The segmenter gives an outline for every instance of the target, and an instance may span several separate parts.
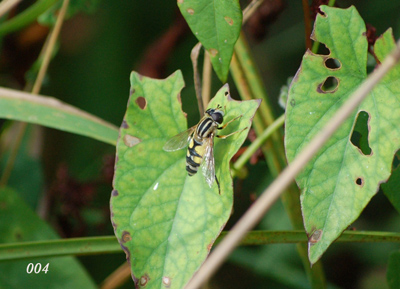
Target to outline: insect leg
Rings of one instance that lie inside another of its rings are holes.
[[[244,115],[240,115],[236,117],[231,120],[225,124],[221,127],[218,127],[219,131],[220,130],[224,129],[227,125],[237,119],[242,117]]]
[[[227,135],[217,135],[215,136],[221,139],[225,139],[230,136],[234,134],[239,133],[243,131],[249,127],[246,127],[242,129],[231,133]]]

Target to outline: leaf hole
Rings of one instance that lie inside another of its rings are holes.
[[[147,102],[145,98],[141,96],[139,96],[136,100],[137,105],[141,108],[140,109],[144,110],[146,108],[147,104]]]
[[[337,70],[341,68],[341,64],[339,60],[334,58],[327,58],[325,61],[325,67],[326,67],[332,70]]]
[[[372,150],[369,145],[369,115],[368,113],[364,111],[360,111],[357,116],[356,120],[350,140],[353,145],[357,147],[362,154],[370,156],[372,154]]]
[[[339,86],[339,82],[337,78],[333,76],[330,76],[326,78],[323,83],[319,84],[317,88],[317,92],[322,93],[335,93]]]
[[[361,187],[364,185],[364,181],[363,178],[359,177],[358,177],[355,182],[356,182],[357,185]]]
[[[322,43],[321,42],[318,48],[317,54],[322,55],[326,55],[326,56],[330,55],[331,51],[330,53],[330,50]]]

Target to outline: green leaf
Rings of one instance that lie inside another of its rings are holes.
[[[67,288],[97,288],[83,267],[78,261],[71,257],[66,257],[50,258],[28,258],[24,260],[16,261],[0,262],[0,288]],[[13,190],[4,187],[0,192],[0,243],[4,244],[9,243],[55,239],[59,238],[52,228],[40,219],[24,202]],[[42,268],[48,263],[49,265],[46,275],[44,272],[27,274],[27,267],[29,263],[35,264],[40,263]]]
[[[4,88],[0,88],[0,118],[10,119],[33,123],[93,138],[110,144],[115,145],[118,135],[117,128],[113,125],[79,109],[64,103],[54,98],[40,96]]]
[[[394,289],[400,288],[400,273],[399,275],[400,269],[400,251],[396,251],[391,254],[389,258],[387,274],[387,280],[389,287],[389,288]]]
[[[193,33],[209,53],[212,65],[217,75],[224,84],[227,79],[230,64],[233,53],[234,46],[239,36],[242,24],[242,12],[238,0],[229,1],[225,0],[178,0],[178,6],[183,16],[187,22]]]
[[[245,131],[235,134],[224,140],[216,139],[214,147],[216,174],[220,183],[221,195],[215,183],[210,189],[201,171],[190,178],[185,169],[186,149],[173,152],[164,152],[163,147],[167,140],[187,128],[185,116],[181,109],[180,92],[184,84],[179,70],[165,80],[157,80],[143,77],[134,72],[131,76],[131,94],[117,144],[117,158],[114,180],[114,188],[111,199],[111,215],[115,233],[131,264],[133,279],[138,287],[146,285],[146,288],[182,288],[203,262],[210,250],[212,245],[230,216],[233,196],[232,181],[229,169],[229,162],[246,138],[255,111],[259,105],[259,101],[234,101],[225,95],[229,95],[229,89],[226,84],[211,101],[209,106],[214,108],[219,104],[225,108],[225,122],[241,114],[241,119],[233,122],[219,133],[224,135],[246,127]]]
[[[309,238],[309,258],[311,263],[315,263],[329,246],[359,215],[383,182],[390,176],[393,154],[399,147],[400,132],[399,127],[400,115],[396,112],[400,111],[400,66],[396,67],[374,89],[353,114],[341,127],[298,176],[296,180],[302,191],[301,200],[305,228]],[[367,76],[366,71],[368,43],[365,34],[365,24],[354,7],[340,9],[320,6],[324,15],[317,15],[313,36],[315,40],[325,44],[330,51],[330,55],[317,55],[307,52],[290,88],[286,116],[286,134],[285,139],[287,157],[290,163],[296,156],[326,124],[338,109]],[[364,110],[368,115],[368,143],[371,150],[371,154],[366,154],[350,141],[358,114]],[[375,42],[375,52],[381,62],[395,44],[390,30]],[[331,87],[322,85],[328,77],[335,77],[339,85]],[[329,68],[326,64],[326,59],[333,59],[341,63],[339,68]]]

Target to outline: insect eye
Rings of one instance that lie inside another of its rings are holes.
[[[212,114],[212,116],[213,120],[219,124],[222,124],[223,120],[223,114],[220,112],[216,112]]]

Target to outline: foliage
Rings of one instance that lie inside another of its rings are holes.
[[[216,140],[215,151],[216,175],[219,179],[221,190],[219,195],[216,182],[209,188],[201,172],[190,178],[184,168],[186,150],[169,153],[161,149],[169,137],[187,129],[185,117],[181,109],[179,94],[183,86],[182,74],[178,71],[164,80],[155,80],[141,76],[134,72],[131,76],[131,94],[117,144],[117,160],[111,204],[112,221],[116,235],[132,266],[132,274],[137,286],[146,286],[146,288],[159,288],[163,286],[183,287],[202,263],[209,252],[214,241],[229,218],[233,200],[232,181],[229,170],[229,161],[243,143],[250,125],[252,117],[259,103],[255,101],[238,102],[230,100],[228,86],[221,88],[210,104],[209,108],[215,108],[218,104],[224,108],[226,121],[242,114],[240,120],[230,125],[229,132],[247,129],[224,140]],[[228,128],[221,131],[226,132]]]
[[[310,262],[315,263],[329,246],[359,215],[379,188],[380,183],[387,180],[390,176],[393,154],[399,147],[398,140],[400,136],[397,127],[398,117],[389,112],[399,108],[399,69],[395,69],[386,76],[382,83],[377,85],[371,93],[324,147],[313,159],[296,179],[302,191],[301,198],[305,227],[311,243],[309,254]],[[345,10],[320,6],[324,14],[317,16],[314,33],[315,40],[324,43],[331,52],[327,55],[316,55],[306,52],[301,67],[292,83],[288,99],[286,129],[286,143],[287,155],[290,162],[327,122],[357,87],[366,78],[367,44],[365,25],[354,7]],[[358,114],[363,111],[368,114],[368,140],[371,151],[368,155],[351,142],[351,137]],[[377,39],[374,49],[378,61],[382,61],[395,45],[390,29],[382,37]],[[340,63],[340,68],[329,68],[326,64],[327,59],[334,59]],[[337,86],[324,88],[324,83],[330,77],[336,78]]]
[[[153,1],[152,5],[139,1],[71,0],[60,40],[50,52],[53,57],[42,91],[53,98],[0,88],[0,117],[6,119],[1,132],[2,174],[0,196],[1,251],[2,255],[0,287],[18,288],[26,284],[49,288],[61,286],[89,288],[115,280],[114,270],[126,261],[112,233],[113,229],[132,266],[116,279],[121,282],[131,274],[137,286],[180,288],[190,279],[206,258],[215,240],[217,244],[227,233],[219,234],[225,226],[229,230],[286,164],[283,151],[283,138],[278,129],[284,116],[275,119],[273,111],[279,112],[276,97],[281,90],[282,102],[287,98],[285,138],[289,163],[323,126],[340,106],[394,47],[393,36],[397,31],[399,2],[364,0],[355,8],[302,7],[300,0],[285,7],[280,1],[252,1],[243,18],[248,24],[242,29],[242,11],[238,1],[214,0]],[[361,288],[373,277],[378,279],[377,288],[382,288],[382,267],[387,266],[387,284],[393,288],[398,288],[398,247],[392,245],[400,240],[398,232],[399,214],[391,206],[399,210],[398,189],[398,159],[392,157],[398,148],[398,88],[399,70],[397,66],[373,91],[298,178],[305,228],[308,235],[310,263],[322,258],[330,287]],[[256,247],[238,247],[209,286],[225,288],[326,288],[321,261],[310,267],[307,256],[304,230],[292,230],[302,227],[298,190],[294,185],[278,204],[274,205],[249,238]],[[199,122],[191,74],[190,51],[197,41],[201,42],[212,63],[215,74],[207,73],[207,57],[200,57],[204,64],[203,81],[203,92],[217,93],[207,107],[222,105],[225,112],[224,123],[242,114],[218,134],[247,129],[226,139],[215,139],[215,166],[221,189],[220,195],[215,182],[210,189],[201,171],[189,178],[185,170],[186,148],[172,153],[161,149],[169,138]],[[53,27],[63,1],[41,0],[31,4],[24,1],[7,15],[0,24],[2,62],[1,85],[7,87],[31,87],[37,66],[43,66],[43,52],[38,56],[48,29],[40,26],[37,21]],[[314,40],[322,43],[330,50],[326,56],[307,51],[298,72],[290,86],[288,82],[298,67],[304,50],[304,34],[310,35],[312,31],[303,31],[309,12],[317,12],[313,35]],[[49,273],[33,275],[25,273],[28,263],[50,263]],[[267,25],[270,31],[267,38],[258,44],[245,38],[260,34]],[[118,254],[80,257],[85,269],[73,257],[55,257],[68,254],[76,255],[118,252]],[[109,221],[109,196],[114,168],[115,175],[111,200],[112,227]],[[14,120],[40,125],[18,130]],[[258,103],[256,98],[264,98],[254,117],[254,126],[245,142]],[[386,32],[378,39],[374,39],[374,29],[363,22],[375,24],[377,33]],[[371,198],[389,177],[382,189],[392,204],[381,194]],[[127,78],[132,69],[130,97],[125,113],[129,87]],[[227,91],[232,97],[253,100],[238,102],[224,97]],[[344,231],[350,224],[364,232]],[[52,224],[64,239],[60,239],[46,223]],[[326,248],[334,241],[347,243]],[[46,222],[39,218],[31,209],[36,209]],[[178,7],[184,19],[175,16]],[[182,73],[188,85],[184,90]],[[285,11],[278,20],[279,8]],[[336,4],[343,7],[345,2],[338,0]],[[32,253],[37,259],[25,259]],[[122,123],[119,134],[115,125]]]

